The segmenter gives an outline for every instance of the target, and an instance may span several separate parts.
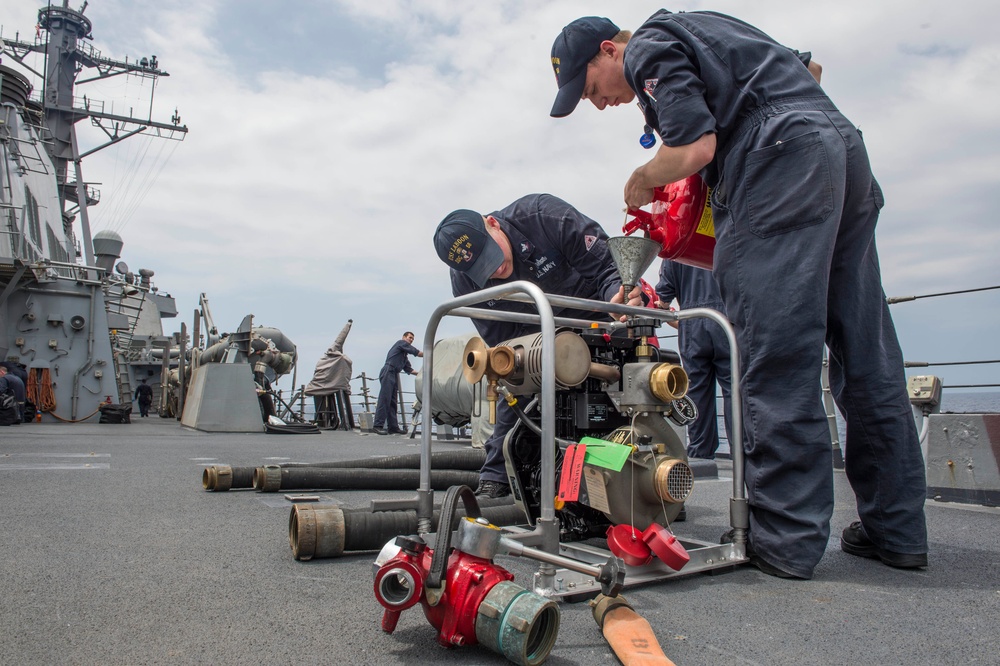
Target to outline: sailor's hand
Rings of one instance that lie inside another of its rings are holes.
[[[664,302],[661,300],[657,300],[655,303],[656,308],[670,311],[674,311],[674,307],[671,307],[670,302]],[[678,322],[675,320],[667,320],[666,323],[674,329],[678,329]]]
[[[640,307],[644,305],[642,298],[642,292],[639,286],[635,286],[630,292],[626,305]],[[624,292],[624,287],[621,285],[618,291],[609,302],[612,303],[625,303]],[[620,315],[612,314],[611,316],[622,322],[626,321],[627,315]]]
[[[630,292],[628,301],[626,304],[630,306],[640,307],[644,307],[643,296],[641,288],[637,285]],[[624,291],[622,287],[620,291]]]
[[[626,206],[630,209],[638,209],[652,202],[654,198],[654,189],[648,185],[642,173],[642,167],[639,167],[633,172],[625,186],[624,191],[624,199]]]

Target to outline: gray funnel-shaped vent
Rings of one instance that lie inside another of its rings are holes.
[[[634,236],[623,236],[608,239],[608,245],[617,268],[627,295],[636,284],[657,256],[661,246],[654,241],[646,238]]]

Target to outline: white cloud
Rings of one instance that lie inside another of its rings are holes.
[[[94,43],[112,58],[156,53],[169,76],[156,88],[154,118],[168,120],[176,106],[189,131],[124,229],[126,261],[156,269],[159,286],[175,295],[182,318],[189,320],[199,292],[208,292],[218,324],[231,329],[250,311],[259,323],[280,328],[301,347],[300,384],[348,318],[356,322],[345,349],[359,371],[377,374],[387,348],[406,329],[416,330],[419,344],[430,312],[449,296],[447,275],[432,249],[430,235],[443,214],[459,206],[491,211],[528,192],[549,191],[570,201],[616,236],[623,221],[621,191],[627,176],[649,156],[637,143],[643,124],[637,111],[584,108],[562,121],[547,117],[555,89],[548,60],[551,43],[562,26],[580,15],[607,14],[622,27],[634,28],[656,7],[631,0],[612,4],[590,0],[468,2],[347,0],[306,3],[307,11],[340,12],[385,56],[381,77],[370,74],[373,62],[351,61],[350,45],[336,40],[303,45],[257,38],[240,41],[232,36],[268,34],[267,26],[246,26],[223,0],[160,2],[92,1],[86,13],[94,22]],[[958,2],[946,13],[930,2],[720,2],[681,2],[677,9],[715,9],[745,18],[789,46],[811,51],[824,68],[824,87],[850,118],[863,128],[888,204],[878,229],[887,293],[983,286],[1000,278],[994,257],[998,134],[998,48],[992,33],[1000,11],[987,3]],[[105,183],[131,162],[123,146],[94,155],[84,165],[87,179]],[[5,32],[32,33],[36,14],[21,0],[0,0]],[[288,52],[322,55],[331,48],[346,63],[325,69],[289,67]],[[900,329],[904,347],[946,335],[933,321]],[[136,82],[121,79],[96,86],[108,99],[126,94],[141,109]],[[452,333],[471,324],[447,321]],[[979,347],[979,357],[995,356],[995,349]],[[403,43],[378,42],[392,34]]]

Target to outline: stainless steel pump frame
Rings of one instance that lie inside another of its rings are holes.
[[[607,561],[610,551],[580,543],[560,544],[558,521],[555,514],[555,388],[554,343],[556,325],[593,330],[595,322],[553,317],[553,306],[655,320],[661,323],[696,318],[708,318],[720,325],[726,334],[731,350],[731,401],[733,485],[729,509],[733,538],[732,543],[718,544],[678,537],[692,559],[678,572],[656,559],[648,565],[626,568],[625,586],[644,583],[729,567],[748,561],[745,547],[750,515],[744,486],[740,373],[740,363],[734,331],[725,317],[715,310],[704,308],[672,311],[607,303],[585,299],[545,294],[537,285],[524,281],[516,281],[508,284],[492,287],[445,302],[436,308],[428,322],[423,340],[423,374],[421,402],[425,413],[432,414],[433,350],[439,323],[446,316],[540,325],[542,338],[541,389],[541,459],[542,463],[540,515],[534,528],[505,528],[510,538],[549,553],[578,561],[584,568]],[[534,576],[534,592],[551,598],[584,597],[600,592],[600,584],[587,574],[542,562]],[[430,484],[432,443],[430,421],[421,430],[421,454],[420,483],[417,493],[418,533],[426,534],[432,531],[433,491]],[[502,312],[471,307],[490,300],[510,300],[534,305],[538,314]],[[597,325],[598,330],[612,331],[624,327],[620,322],[609,321]]]

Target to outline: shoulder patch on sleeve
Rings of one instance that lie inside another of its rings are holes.
[[[658,84],[658,78],[653,78],[651,79],[646,79],[644,83],[644,91],[652,100],[657,101],[653,94],[653,92]]]
[[[599,237],[592,235],[585,235],[585,246],[587,251],[589,252],[597,241]]]

